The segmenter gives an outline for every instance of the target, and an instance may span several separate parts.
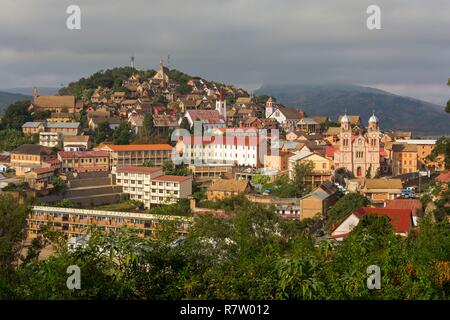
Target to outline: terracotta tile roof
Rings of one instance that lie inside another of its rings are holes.
[[[192,179],[192,177],[190,176],[180,176],[166,175],[162,175],[154,178],[152,179],[158,181],[177,182],[181,182],[186,181]]]
[[[52,150],[51,148],[33,144],[25,144],[20,146],[12,151],[11,150],[11,154],[23,154],[42,155],[48,155],[52,154]]]
[[[205,123],[211,124],[224,123],[225,123],[225,120],[223,116],[216,110],[188,110],[187,112],[190,116],[193,122],[194,121],[199,120]]]
[[[413,216],[417,216],[417,210],[422,210],[422,202],[416,199],[393,199],[395,200],[388,201],[385,207],[385,208],[394,209],[407,209],[412,211]]]
[[[403,189],[403,185],[401,179],[366,179],[365,182],[365,189]]]
[[[103,145],[99,145],[96,149],[98,150],[103,149],[109,149],[113,151],[166,151],[170,151],[174,148],[168,144],[139,144],[123,145],[119,145],[101,144]]]
[[[393,144],[392,147],[392,151],[397,152],[417,152],[417,145],[411,144]]]
[[[435,180],[445,183],[446,183],[450,182],[450,170],[447,171],[442,173],[437,177],[436,178]]]
[[[407,233],[411,230],[412,224],[411,209],[404,209],[382,208],[376,208],[364,207],[355,211],[354,214],[360,218],[366,215],[374,213],[379,217],[383,216],[387,216],[390,220],[390,222],[394,229],[395,233]]]
[[[249,184],[248,181],[244,180],[238,180],[232,179],[228,180],[224,179],[216,179],[208,189],[208,191],[218,191],[233,192],[244,193]]]
[[[163,171],[161,167],[151,167],[133,166],[121,166],[117,168],[117,172],[119,173],[123,173],[125,172],[130,173],[134,173],[149,174],[154,173],[159,171]]]
[[[41,174],[52,173],[55,171],[55,168],[38,168],[31,170],[37,174]]]
[[[39,107],[48,108],[55,108],[66,107],[69,109],[73,109],[75,106],[75,96],[37,96],[35,99],[34,104]]]

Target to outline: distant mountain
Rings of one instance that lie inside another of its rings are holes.
[[[19,88],[12,88],[0,89],[0,91],[11,93],[16,93],[26,95],[32,95],[32,92],[33,88],[31,87],[21,87]],[[39,95],[57,95],[60,88],[54,87],[37,87],[37,88]]]
[[[7,107],[9,105],[17,101],[22,100],[31,100],[31,96],[29,96],[21,94],[5,92],[0,91],[0,118],[3,111],[3,109]]]
[[[333,121],[347,110],[348,114],[361,114],[362,120],[366,123],[374,110],[380,121],[381,128],[385,130],[393,129],[411,131],[416,135],[429,135],[450,134],[450,115],[444,112],[444,107],[412,98],[397,95],[384,91],[368,87],[353,85],[264,85],[254,93],[258,95],[269,95],[275,97],[279,103],[304,110],[308,115],[325,115],[331,117]]]

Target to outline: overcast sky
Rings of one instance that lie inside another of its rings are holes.
[[[132,53],[136,58],[136,67],[143,69],[156,68],[161,58],[170,54],[171,66],[193,75],[242,86],[248,89],[257,89],[261,84],[282,83],[296,83],[341,82],[367,85],[441,104],[448,100],[450,89],[446,84],[450,71],[450,0],[444,0],[269,0],[130,0],[126,1],[84,0],[1,0],[0,21],[0,88],[39,86],[58,86],[91,74],[100,69],[128,65]],[[79,5],[82,11],[81,30],[67,30],[66,25],[66,8],[73,3]],[[382,30],[368,30],[366,26],[367,7],[374,3],[381,7]]]

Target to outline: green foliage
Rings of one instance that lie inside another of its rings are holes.
[[[328,211],[327,222],[327,227],[331,228],[334,223],[339,223],[340,220],[344,218],[356,209],[369,205],[369,200],[364,196],[357,193],[349,193],[345,195],[345,196],[338,200],[336,204]]]
[[[192,214],[191,211],[188,199],[178,199],[180,200],[176,203],[172,204],[162,205],[150,208],[149,212],[152,214],[168,215],[179,216],[188,216]]]
[[[126,145],[130,143],[133,140],[134,136],[133,132],[131,132],[131,131],[128,124],[124,123],[121,123],[118,128],[114,130],[113,135],[113,143],[117,145]]]
[[[64,180],[63,180],[59,177],[56,176],[51,179],[51,183],[54,187],[53,192],[58,193],[62,192],[65,190],[66,186],[66,184]]]
[[[192,92],[192,87],[187,84],[181,84],[176,88],[176,92],[182,95],[186,95]]]
[[[22,205],[18,204],[16,199],[9,195],[0,194],[0,268],[0,272],[9,270],[18,259],[21,247],[21,243],[24,239],[26,235],[26,231],[25,227],[26,223],[26,218],[28,213],[28,209],[27,205]]]
[[[30,106],[30,101],[17,101],[6,108],[0,122],[0,128],[5,129],[13,129],[21,131],[22,126],[25,122],[32,121],[34,118],[28,110],[29,104]]]
[[[113,134],[113,130],[110,127],[109,123],[106,121],[99,123],[96,130],[96,143],[98,144],[103,142],[108,139],[112,138]]]
[[[75,208],[78,206],[75,203],[68,199],[64,198],[64,199],[58,201],[53,204],[53,206],[57,207],[70,208]]]
[[[185,176],[191,175],[191,171],[189,170],[188,166],[183,164],[177,165],[173,164],[173,162],[169,160],[164,160],[162,165],[162,169],[165,175]]]
[[[300,197],[311,191],[308,187],[305,181],[306,181],[307,177],[310,176],[314,168],[314,163],[311,161],[303,161],[299,163],[296,163],[293,169],[293,183],[296,188],[297,188],[296,197]]]
[[[113,69],[101,70],[86,78],[82,78],[78,81],[72,82],[66,87],[59,90],[59,95],[73,95],[80,99],[89,99],[94,89],[98,87],[110,88],[114,91],[127,91],[127,89],[122,87],[123,81],[127,80],[136,70],[130,67],[118,67]],[[138,71],[138,73],[141,77],[141,79],[145,79],[154,74],[154,71],[150,70],[146,71]]]
[[[14,149],[24,144],[27,144],[32,143],[32,138],[28,135],[24,135],[21,131],[14,129],[6,129],[4,130],[0,130],[0,150],[9,151]]]
[[[177,82],[178,84],[183,85],[187,84],[187,83],[192,77],[178,70],[174,69],[171,69],[169,73],[171,79]]]
[[[437,158],[436,157],[440,155],[444,155],[445,157],[445,167],[446,169],[450,169],[450,138],[442,137],[436,141],[436,144],[431,153],[427,158],[429,160],[433,161]]]
[[[296,185],[295,185],[293,181],[291,181],[287,175],[283,175],[276,177],[273,183],[268,186],[272,189],[272,195],[277,196],[283,198],[289,198],[296,197],[298,193],[298,190]]]
[[[257,174],[252,177],[251,182],[253,185],[258,184],[262,185],[263,190],[269,183],[270,179],[270,177],[269,176],[261,174]]]

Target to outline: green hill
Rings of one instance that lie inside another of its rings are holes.
[[[431,135],[450,134],[450,114],[444,113],[444,107],[412,98],[401,96],[373,88],[354,85],[264,85],[254,93],[258,95],[270,95],[275,97],[279,103],[298,108],[303,110],[310,115],[325,115],[330,117],[334,120],[347,109],[347,114],[358,114],[362,116],[362,121],[366,122],[374,110],[380,121],[381,128],[385,130],[393,129],[411,131],[417,135]]]

